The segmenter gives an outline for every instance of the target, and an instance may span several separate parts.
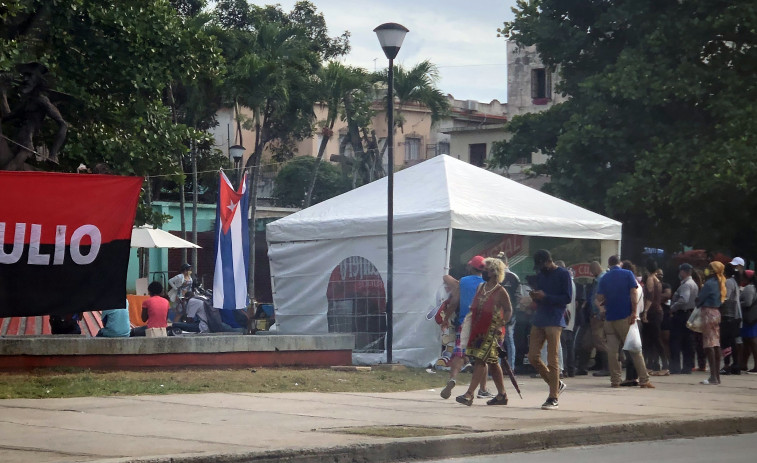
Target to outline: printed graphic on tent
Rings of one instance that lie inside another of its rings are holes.
[[[478,255],[486,257],[496,257],[500,252],[504,252],[508,259],[510,266],[514,266],[529,256],[529,238],[525,236],[509,234],[491,240],[478,243],[468,249],[461,254],[460,259],[460,263],[467,263],[473,256]]]
[[[326,293],[328,302],[328,309],[327,316],[329,332],[334,333],[353,333],[355,337],[355,350],[359,352],[383,352],[386,327],[386,294],[384,283],[378,270],[368,259],[358,256],[352,256],[343,260],[332,271],[329,279]]]

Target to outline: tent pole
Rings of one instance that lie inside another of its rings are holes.
[[[447,231],[447,246],[446,244],[445,274],[449,274],[451,267],[451,250],[453,230],[451,227]]]

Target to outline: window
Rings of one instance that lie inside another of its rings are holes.
[[[537,100],[547,100],[552,98],[551,89],[551,74],[546,68],[538,68],[536,69],[532,69],[531,82],[531,87],[532,99]],[[534,104],[538,104],[535,100]]]
[[[421,139],[417,138],[406,137],[404,142],[405,148],[405,161],[408,162],[416,161],[420,159],[420,155]]]
[[[480,167],[484,167],[486,156],[486,143],[479,143],[477,144],[470,144],[469,147],[470,164]]]
[[[445,141],[441,142],[439,142],[437,146],[437,155],[439,155],[443,154],[450,155],[450,143]]]

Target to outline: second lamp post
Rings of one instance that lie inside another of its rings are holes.
[[[388,150],[387,175],[388,179],[387,200],[387,281],[386,316],[387,331],[386,336],[387,364],[392,364],[393,322],[393,181],[394,159],[393,147],[394,119],[393,108],[394,104],[393,97],[393,60],[397,55],[404,39],[405,35],[409,30],[400,24],[394,23],[384,23],[374,29],[383,50],[389,61],[388,74],[388,88],[387,92],[388,108],[387,113],[388,132],[387,136]]]

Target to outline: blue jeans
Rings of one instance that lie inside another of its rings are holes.
[[[514,334],[516,322],[514,322],[510,325],[507,325],[505,335],[504,344],[507,354],[507,359],[510,366],[514,369],[515,367],[516,348],[515,347]]]

